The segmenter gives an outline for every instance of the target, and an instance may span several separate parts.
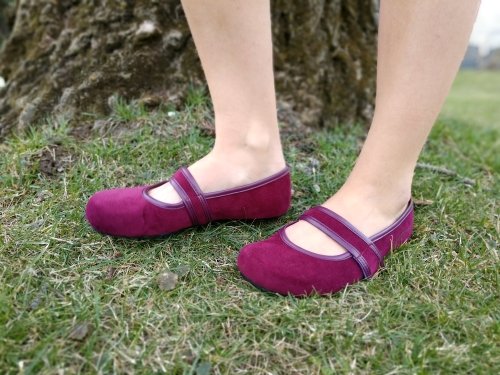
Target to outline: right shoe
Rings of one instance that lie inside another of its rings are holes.
[[[279,217],[287,212],[290,206],[291,198],[291,179],[288,167],[277,173],[253,183],[234,188],[208,193],[203,193],[194,178],[186,167],[182,167],[168,180],[149,186],[141,186],[130,188],[117,188],[97,192],[89,199],[86,209],[86,217],[91,226],[100,233],[121,237],[153,237],[167,235],[192,226],[203,225],[213,221],[226,220],[249,220]],[[182,199],[180,203],[172,204],[159,201],[151,197],[148,192],[152,189],[163,184],[169,181]]]
[[[410,199],[404,212],[388,227],[374,235],[367,237],[343,217],[323,206],[312,207],[297,219],[306,221],[345,248],[346,252],[339,255],[322,255],[300,247],[292,242],[286,235],[286,228],[297,221],[286,225],[268,239],[247,245],[241,250],[237,261],[239,270],[244,278],[259,289],[283,295],[291,295],[299,297],[315,294],[325,295],[337,292],[363,279],[369,279],[379,270],[385,257],[392,251],[408,241],[412,234],[414,218],[413,204]]]

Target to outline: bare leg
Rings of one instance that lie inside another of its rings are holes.
[[[371,235],[391,224],[404,209],[411,195],[411,184],[414,170],[418,157],[449,90],[465,51],[470,33],[480,4],[480,0],[464,0],[458,2],[454,0],[416,0],[410,1],[382,0],[379,33],[376,111],[366,142],[348,179],[340,190],[323,204],[350,221],[366,235]],[[306,222],[300,221],[287,229],[287,234],[293,242],[312,251],[330,255],[343,253],[344,249]]]
[[[269,176],[285,167],[277,124],[272,55],[272,44],[269,0],[220,0],[213,2],[198,0],[183,0],[182,2],[207,80],[215,111],[216,142],[213,149],[207,156],[188,167],[204,192],[208,192],[237,186]],[[168,182],[149,193],[157,199],[172,203],[179,202],[180,198]]]

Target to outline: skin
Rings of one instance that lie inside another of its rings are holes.
[[[216,137],[214,148],[209,154],[188,168],[204,192],[209,192],[238,186],[264,178],[285,168],[285,163],[280,140],[277,117],[272,56],[272,39],[269,1],[221,0],[216,1],[186,0],[182,3],[207,81],[214,109]],[[171,203],[181,202],[180,197],[168,183],[150,192],[154,198]]]
[[[405,208],[411,196],[411,185],[416,162],[456,75],[466,49],[481,0],[381,0],[378,55],[376,109],[366,141],[350,175],[339,191],[322,204],[343,216],[368,237],[391,224]],[[260,179],[280,170],[285,166],[277,125],[272,63],[272,47],[269,0],[219,0],[215,3],[198,0],[183,0],[182,2],[207,79],[215,111],[216,140],[214,148],[209,154],[189,167],[204,192],[208,192],[233,187]],[[306,222],[300,221],[287,228],[287,236],[295,243],[313,252],[328,255],[337,255],[346,251],[338,244]],[[157,199],[169,202],[179,202],[180,198],[168,183],[150,193]]]

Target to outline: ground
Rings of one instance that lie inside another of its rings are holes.
[[[322,201],[341,185],[354,161],[365,131],[359,126],[330,131],[295,135],[285,128],[283,134],[287,160],[292,167],[294,187],[293,208],[279,220],[217,223],[156,240],[113,239],[93,232],[82,216],[86,201],[94,191],[105,188],[146,183],[168,177],[179,165],[190,163],[206,153],[213,141],[207,102],[202,92],[193,90],[183,111],[175,112],[166,105],[154,114],[139,106],[118,101],[112,119],[98,121],[92,130],[73,131],[60,119],[47,120],[44,126],[7,140],[0,148],[0,327],[0,373],[55,373],[282,374],[349,374],[500,373],[500,335],[498,237],[498,195],[500,112],[500,72],[461,72],[423,153],[415,177],[413,193],[417,202],[415,234],[411,241],[388,258],[384,267],[372,281],[356,284],[333,296],[299,299],[262,293],[241,279],[234,262],[242,245],[265,237],[309,206]],[[180,274],[175,289],[167,291],[157,277],[167,270]]]

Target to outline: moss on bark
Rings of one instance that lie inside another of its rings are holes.
[[[15,9],[15,22],[0,54],[0,74],[8,84],[0,90],[0,139],[12,129],[20,130],[47,115],[62,114],[74,123],[91,120],[87,113],[107,114],[110,110],[109,98],[116,94],[131,100],[154,96],[164,101],[181,103],[191,84],[204,84],[204,79],[179,0],[110,0],[106,1],[86,0],[18,0]],[[345,0],[296,2],[272,0],[273,31],[275,44],[276,85],[281,110],[292,112],[306,125],[329,126],[368,120],[371,116],[374,93],[376,26],[374,0]]]

